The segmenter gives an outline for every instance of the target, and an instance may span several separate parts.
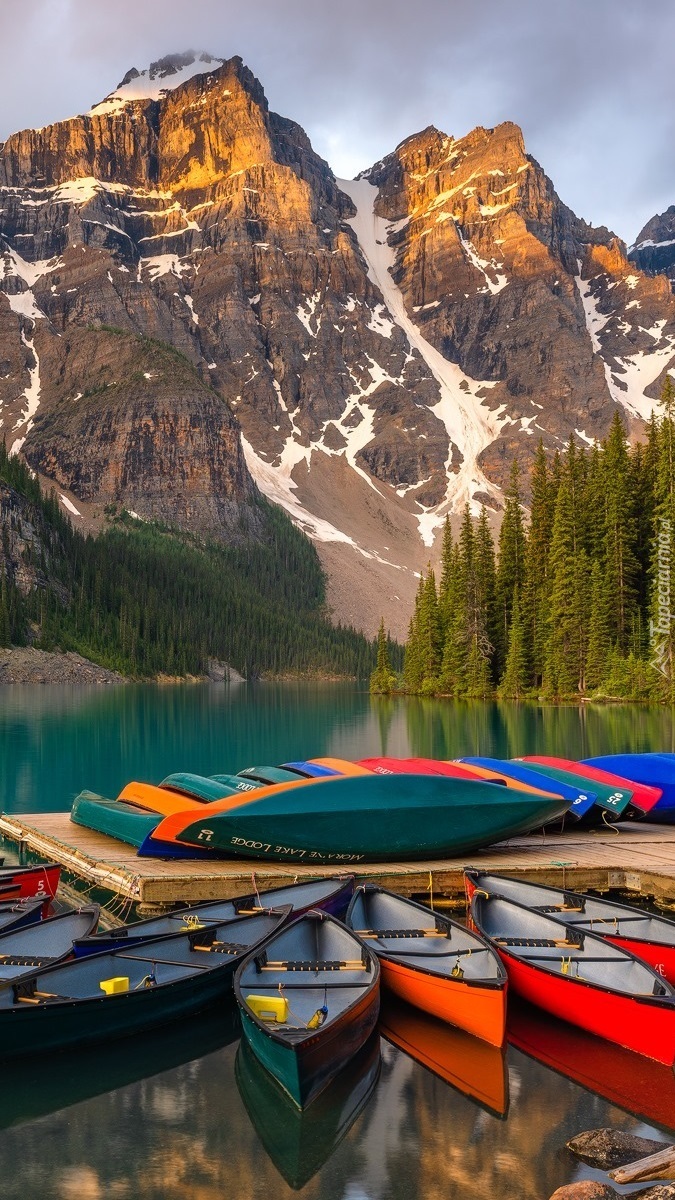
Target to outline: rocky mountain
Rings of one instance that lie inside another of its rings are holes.
[[[526,463],[541,435],[548,448],[604,436],[617,405],[637,433],[675,356],[675,299],[664,276],[649,277],[627,260],[625,246],[606,230],[589,227],[562,204],[540,166],[527,154],[517,126],[478,129],[458,141],[430,127],[409,139],[357,181],[337,181],[298,125],[270,111],[261,86],[238,57],[225,61],[190,52],[129,72],[117,89],[88,113],[45,128],[17,133],[0,146],[0,436],[41,475],[55,483],[75,519],[97,519],[110,502],[226,540],[255,535],[254,485],[283,506],[316,543],[329,578],[329,600],[337,616],[373,633],[383,612],[393,632],[404,634],[418,573],[434,555],[445,513],[486,502],[498,519],[504,482],[514,453]]]
[[[638,235],[635,245],[629,250],[629,256],[639,269],[648,274],[662,273],[668,276],[675,289],[675,205],[671,205],[665,212],[650,219]]]

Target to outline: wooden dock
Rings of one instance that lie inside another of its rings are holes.
[[[198,861],[139,858],[130,846],[70,822],[68,813],[0,815],[0,836],[15,847],[60,863],[69,881],[81,888],[105,892],[114,900],[145,915],[182,903],[231,897],[284,884],[330,872],[329,868],[242,860]],[[511,839],[469,856],[469,864],[484,869],[518,874],[535,882],[603,892],[614,888],[652,898],[661,909],[675,909],[675,827],[626,822],[591,830],[570,830],[562,834],[548,832]],[[434,899],[461,906],[463,895],[463,860],[446,860],[359,865],[357,873],[407,896],[433,893]]]

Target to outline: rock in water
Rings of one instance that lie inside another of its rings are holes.
[[[609,1170],[632,1162],[665,1149],[669,1143],[643,1138],[626,1132],[609,1129],[599,1129],[585,1132],[574,1137],[566,1144],[566,1148],[580,1160],[593,1167],[603,1170]]]
[[[593,1180],[584,1180],[563,1186],[554,1192],[549,1200],[618,1200],[619,1194],[609,1185]]]

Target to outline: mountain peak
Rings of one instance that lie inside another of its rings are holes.
[[[150,64],[148,68],[140,71],[133,66],[124,76],[117,88],[91,109],[90,114],[98,116],[112,114],[123,108],[125,104],[131,101],[147,99],[159,100],[166,94],[196,76],[211,73],[221,67],[226,60],[212,56],[206,52],[191,51],[180,53],[170,54]]]

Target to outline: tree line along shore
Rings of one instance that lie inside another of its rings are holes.
[[[379,630],[377,666],[371,678],[371,690],[460,698],[613,699],[675,703],[673,604],[675,600],[675,385],[667,375],[659,406],[646,427],[646,440],[629,447],[621,417],[615,413],[606,441],[583,449],[571,438],[565,450],[548,459],[540,441],[529,481],[530,519],[524,516],[518,461],[514,460],[496,549],[484,507],[475,521],[466,505],[456,541],[446,519],[438,583],[431,567],[421,576],[400,674],[392,666],[383,622]]]

